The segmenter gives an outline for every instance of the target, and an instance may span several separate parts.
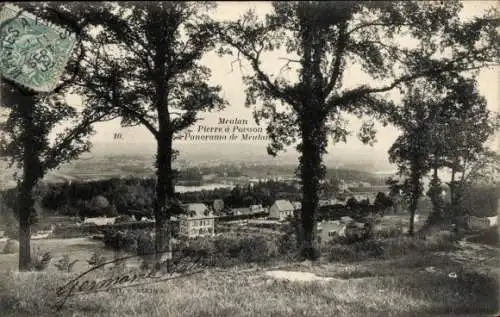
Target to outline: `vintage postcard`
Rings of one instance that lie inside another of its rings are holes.
[[[384,1],[206,2],[202,1],[90,2],[19,2],[0,5],[0,316],[61,317],[305,316],[309,317],[416,316],[500,316],[499,304],[500,116],[498,85],[500,54],[498,5],[495,1]]]

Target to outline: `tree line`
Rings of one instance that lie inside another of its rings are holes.
[[[432,153],[424,149],[438,141],[422,131],[428,131],[430,122],[453,122],[452,127],[469,118],[477,111],[452,111],[443,104],[472,105],[478,101],[473,90],[467,89],[456,98],[449,90],[461,89],[476,81],[477,70],[498,64],[499,39],[496,30],[498,19],[495,9],[468,20],[461,19],[462,5],[458,0],[431,3],[416,1],[366,2],[272,2],[272,11],[261,18],[251,9],[235,21],[216,21],[210,14],[217,6],[212,2],[106,2],[91,6],[74,2],[18,3],[24,10],[74,31],[78,38],[78,43],[59,86],[48,96],[27,91],[6,80],[2,80],[2,105],[10,111],[2,125],[1,154],[23,169],[19,178],[17,211],[20,224],[20,270],[30,267],[30,231],[34,210],[33,189],[47,172],[89,150],[88,138],[95,122],[120,118],[123,126],[143,125],[150,133],[157,143],[156,170],[153,209],[156,225],[156,252],[163,252],[169,236],[166,221],[179,210],[174,188],[172,162],[178,153],[172,147],[173,141],[180,133],[198,121],[200,112],[221,110],[229,104],[221,95],[222,87],[209,83],[211,70],[199,62],[206,53],[216,51],[230,63],[250,66],[250,72],[244,74],[246,105],[253,108],[258,122],[266,122],[270,141],[268,153],[274,155],[295,143],[300,156],[297,171],[302,183],[301,191],[302,201],[300,237],[302,256],[309,259],[317,258],[315,227],[321,181],[325,175],[323,160],[329,143],[345,142],[350,133],[343,115],[352,113],[365,120],[357,136],[365,143],[373,145],[376,139],[375,120],[394,125],[403,132],[390,152],[391,160],[397,164],[405,181],[402,188],[408,193],[413,215],[418,197],[422,194],[421,178],[429,171],[429,161],[434,160],[436,169],[478,161],[485,152],[484,142],[492,129],[481,130],[480,146],[474,147],[449,125],[432,125],[437,129],[443,129],[446,147],[432,147]],[[287,56],[273,59],[284,64],[278,75],[266,70],[263,62],[265,56],[282,50]],[[359,85],[348,85],[346,75],[356,64],[371,80]],[[83,111],[68,105],[63,96],[70,92],[84,96]],[[57,124],[70,121],[74,123],[51,143],[47,137]],[[461,153],[455,161],[441,160],[441,151]],[[396,102],[383,93],[397,91],[403,96],[403,102]],[[401,45],[402,35],[411,38],[412,46]],[[463,175],[463,169],[452,169],[457,173]],[[461,192],[452,184],[454,193]]]

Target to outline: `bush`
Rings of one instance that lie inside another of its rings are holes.
[[[373,236],[373,224],[369,222],[366,222],[362,228],[358,228],[355,223],[351,223],[346,226],[346,236],[345,238],[348,243],[352,243],[359,242],[367,240]]]
[[[259,263],[268,261],[272,255],[270,253],[270,249],[268,243],[264,237],[246,237],[239,241],[240,247],[239,256],[244,262],[250,262]]]
[[[32,270],[41,271],[45,270],[48,266],[49,265],[52,258],[52,255],[48,252],[44,252],[42,253],[38,248],[31,251],[31,266]]]
[[[456,247],[456,237],[450,231],[440,231],[424,238],[403,236],[397,237],[392,237],[384,238],[379,236],[368,240],[351,243],[345,239],[340,239],[331,242],[323,248],[323,252],[326,253],[329,261],[352,262],[372,258],[382,258],[386,259],[404,255],[411,253],[421,253],[454,250]]]
[[[122,223],[126,223],[134,221],[134,219],[130,216],[126,215],[122,215],[115,218],[115,222],[113,223],[117,224]]]
[[[463,207],[467,210],[473,215],[479,217],[488,217],[497,215],[498,202],[500,198],[500,185],[495,186],[476,186],[468,188],[464,192],[462,201]]]
[[[118,251],[135,252],[137,249],[137,243],[138,233],[133,231],[117,231],[112,229],[104,230],[104,242],[105,246],[113,250]]]
[[[57,269],[61,271],[68,272],[68,273],[73,271],[72,270],[74,266],[78,260],[71,261],[69,256],[67,254],[60,258],[59,261],[54,264]]]
[[[4,247],[3,253],[8,254],[18,253],[19,251],[19,243],[17,240],[11,239],[7,241]]]
[[[113,217],[118,215],[115,205],[110,204],[107,198],[103,196],[96,196],[89,201],[81,200],[76,202],[76,206],[79,210],[78,214],[81,218],[90,217],[100,217],[104,216]]]
[[[94,252],[89,260],[87,260],[88,264],[93,267],[102,265],[103,264],[107,262],[107,259],[102,254],[98,252]]]
[[[494,246],[500,246],[500,236],[498,230],[498,226],[495,226],[485,230],[476,236],[474,236],[468,239],[470,242],[486,244]]]
[[[385,238],[389,238],[400,237],[404,235],[403,229],[399,228],[389,227],[391,228],[385,228],[381,230],[376,232],[374,235],[374,237],[382,239]]]
[[[177,252],[182,256],[186,256],[201,257],[202,262],[208,266],[226,267],[244,263],[262,263],[267,261],[278,255],[277,244],[273,241],[267,241],[265,237],[243,235],[245,236],[222,237],[211,239],[202,238],[189,241],[186,246],[178,246],[181,250]]]
[[[2,225],[4,232],[4,236],[11,239],[17,239],[18,237],[19,224],[16,218],[12,209],[12,208],[7,207],[4,205],[0,205],[1,212],[0,215],[0,224]]]
[[[155,251],[155,244],[154,240],[150,235],[149,233],[145,231],[141,231],[138,236],[137,239],[137,254],[140,255],[149,255],[154,253]]]
[[[348,262],[357,260],[357,255],[352,247],[348,245],[342,244],[330,244],[322,250],[322,253],[325,253],[328,261],[333,262]]]

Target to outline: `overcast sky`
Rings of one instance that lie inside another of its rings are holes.
[[[207,54],[203,60],[204,64],[210,66],[212,70],[212,83],[221,85],[225,97],[229,102],[229,107],[223,111],[206,115],[203,124],[216,124],[219,117],[252,119],[251,110],[244,108],[245,96],[241,73],[237,66],[231,73],[231,57],[220,58],[215,54]],[[91,140],[96,143],[109,142],[118,143],[126,150],[130,150],[131,145],[139,143],[148,144],[153,148],[154,140],[150,133],[144,127],[126,128],[121,128],[118,120],[96,124],[97,133]],[[349,138],[347,144],[341,143],[329,146],[329,152],[348,151],[357,153],[361,156],[367,156],[374,155],[378,157],[382,154],[386,155],[388,149],[399,133],[394,127],[378,127],[377,142],[373,148],[362,144],[355,136],[357,130],[362,122],[354,117],[346,116],[350,123],[350,128],[354,131],[353,136]],[[214,13],[214,17],[221,20],[236,19],[249,8],[254,8],[258,14],[263,15],[270,11],[270,3],[264,2],[221,2]],[[499,111],[498,76],[498,70],[482,70],[479,77],[479,89],[486,99],[491,110]],[[464,17],[470,17],[479,15],[489,8],[495,5],[495,1],[464,1]],[[356,67],[350,67],[346,72],[344,87],[356,86],[370,79]],[[280,55],[274,55],[264,61],[267,67],[273,67],[278,70],[284,62],[276,58]],[[123,140],[117,141],[113,140],[113,134],[118,132],[123,135]],[[73,103],[80,103],[79,96],[72,96],[68,100]],[[178,148],[182,150],[182,145]]]

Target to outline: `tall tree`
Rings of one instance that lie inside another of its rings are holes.
[[[448,105],[447,109],[448,123],[443,129],[446,136],[445,151],[445,165],[451,169],[451,177],[450,184],[452,206],[456,207],[460,204],[461,193],[470,182],[477,180],[478,175],[487,176],[480,172],[489,166],[494,168],[495,154],[489,147],[488,143],[500,127],[500,116],[489,110],[485,98],[481,96],[477,89],[475,81],[471,79],[459,78],[453,85],[446,101]]]
[[[171,164],[174,158],[173,141],[176,134],[192,125],[199,120],[198,113],[222,108],[227,104],[219,95],[221,87],[209,85],[210,69],[200,64],[200,59],[215,46],[210,29],[208,10],[215,7],[215,3],[175,2],[124,2],[119,4],[107,3],[102,6],[100,27],[102,31],[96,35],[96,40],[102,45],[93,48],[93,58],[87,60],[86,66],[88,77],[81,92],[94,104],[106,107],[110,113],[118,114],[122,119],[122,126],[142,125],[149,130],[157,142],[156,161],[157,172],[156,197],[154,206],[156,239],[155,244],[158,257],[164,251],[168,233],[165,227],[171,215],[181,211],[174,199],[174,171]]]
[[[326,153],[328,135],[333,136],[333,142],[345,141],[347,132],[341,114],[349,113],[361,116],[394,111],[394,105],[380,93],[387,92],[406,82],[410,82],[421,77],[429,77],[444,72],[468,70],[486,66],[498,59],[498,35],[495,29],[497,21],[493,12],[466,22],[459,19],[460,1],[433,2],[403,1],[381,2],[324,2],[302,1],[298,2],[273,2],[273,10],[262,22],[251,10],[237,21],[225,23],[218,30],[221,40],[233,49],[222,48],[221,53],[237,52],[237,58],[244,57],[249,63],[253,73],[244,76],[248,106],[261,105],[260,109],[255,111],[256,119],[269,121],[268,132],[272,141],[268,149],[269,154],[275,155],[297,139],[301,141],[297,148],[300,153],[300,175],[303,183],[302,224],[304,232],[302,253],[308,258],[315,258],[314,238],[315,216],[318,205],[318,184],[324,173],[322,156]],[[280,75],[265,71],[263,60],[266,52],[282,49],[288,54]],[[362,70],[374,79],[371,83],[354,87],[346,85],[345,75],[356,65],[360,65]],[[363,126],[361,139],[368,143],[374,140],[374,125],[369,122]],[[294,83],[283,75],[284,69],[290,69],[296,64],[297,75]],[[402,45],[403,36],[412,45]]]
[[[48,171],[57,168],[61,164],[77,158],[80,154],[89,150],[90,144],[87,138],[93,131],[92,127],[93,123],[110,119],[108,114],[101,111],[97,108],[79,110],[67,103],[65,97],[71,90],[71,85],[75,83],[80,73],[80,59],[86,52],[80,40],[78,47],[74,52],[58,85],[51,93],[41,94],[26,90],[7,80],[3,79],[1,84],[2,96],[1,105],[7,111],[6,119],[0,123],[0,157],[9,161],[11,167],[15,165],[22,170],[22,175],[17,178],[17,189],[18,197],[15,211],[19,221],[19,271],[30,269],[31,256],[30,249],[31,226],[36,220],[35,202],[33,192],[35,187]],[[55,6],[45,3],[26,3],[21,5],[23,9],[72,31],[82,40],[86,35],[84,25],[84,16],[92,17],[93,13],[77,4],[59,4]],[[50,140],[50,135],[61,123],[70,124],[68,128],[57,134],[55,140]],[[69,12],[79,9],[82,16],[73,15]]]
[[[470,183],[478,180],[487,174],[494,175],[494,170],[489,173],[485,173],[484,168],[495,168],[495,153],[487,146],[487,142],[491,139],[500,126],[499,115],[488,110],[486,100],[478,92],[475,78],[466,78],[459,76],[448,76],[438,83],[446,89],[446,95],[435,106],[434,117],[431,131],[432,135],[430,147],[432,149],[430,162],[433,172],[430,191],[431,197],[435,203],[440,203],[439,195],[442,189],[440,180],[437,175],[439,169],[446,168],[451,169],[451,178],[449,183],[451,200],[451,209],[456,211],[460,210],[461,194]]]
[[[410,87],[408,92],[403,99],[401,109],[391,117],[391,122],[397,127],[401,129],[402,133],[395,141],[389,150],[389,159],[391,163],[396,163],[398,167],[398,171],[401,176],[405,177],[405,184],[402,188],[409,197],[409,210],[410,214],[409,229],[409,234],[414,235],[414,220],[418,202],[423,192],[422,178],[426,175],[430,168],[430,161],[431,151],[429,148],[432,142],[430,130],[432,126],[432,113],[435,108],[435,101],[426,90],[424,84],[419,87]]]

